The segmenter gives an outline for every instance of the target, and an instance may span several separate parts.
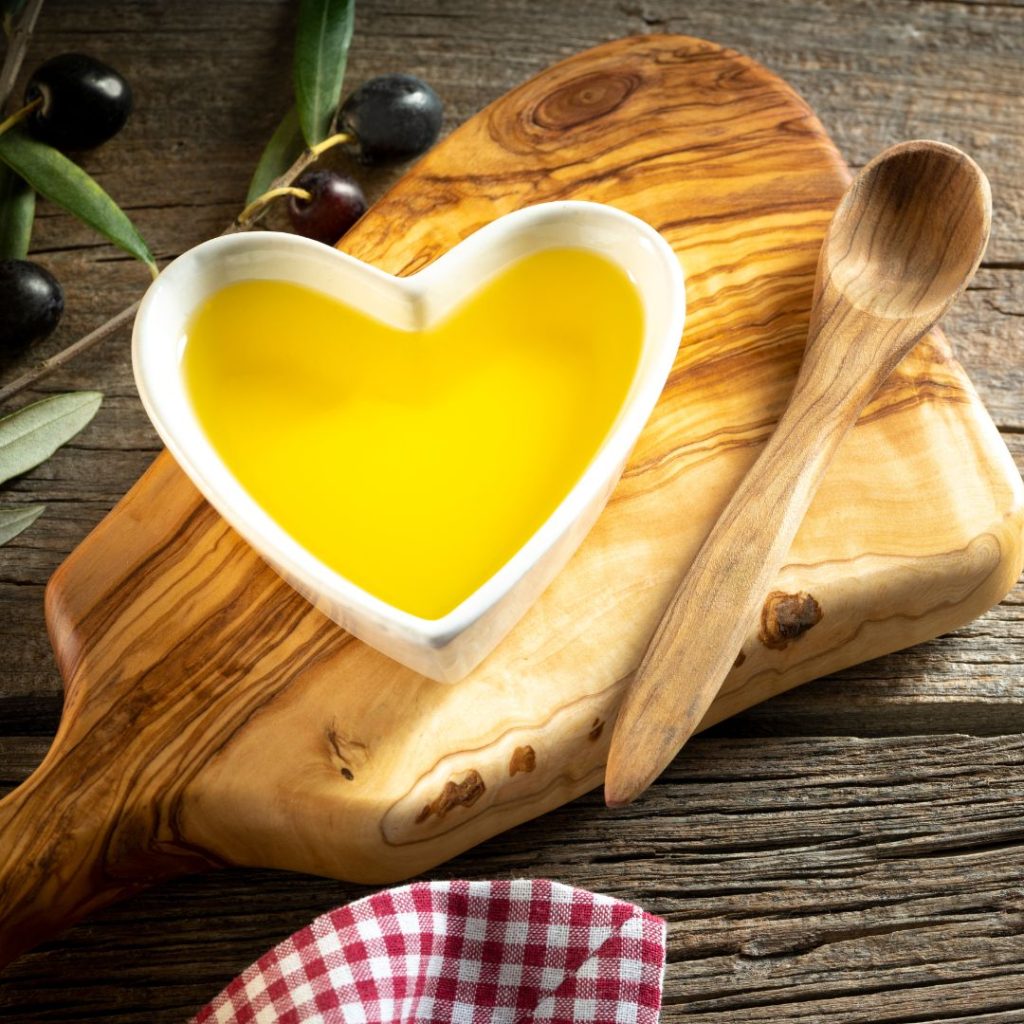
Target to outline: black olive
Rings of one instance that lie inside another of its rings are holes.
[[[0,260],[0,355],[13,355],[28,347],[32,342],[44,338],[56,328],[64,309],[64,298],[60,284],[50,272],[37,264],[22,260]]]
[[[424,82],[412,76],[403,74],[390,74],[374,78],[366,82],[349,95],[340,109],[340,129],[353,134],[360,159],[365,163],[372,164],[411,158],[422,154],[436,141],[441,127],[443,111],[442,102],[434,90]]]
[[[292,225],[298,234],[332,245],[357,221],[367,209],[367,203],[361,187],[351,178],[329,171],[308,171],[297,179],[294,186],[309,191],[312,197],[308,200],[293,196],[289,199],[289,214]]]
[[[38,139],[62,150],[79,150],[93,148],[113,137],[124,125],[132,109],[132,93],[127,81],[113,68],[89,56],[68,52],[50,59],[38,67],[29,80],[25,94],[26,104],[42,98],[42,105],[30,115],[26,123],[27,130]]]

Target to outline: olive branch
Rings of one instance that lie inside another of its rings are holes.
[[[30,99],[19,109],[4,117],[44,0],[0,0],[8,46],[0,74],[0,259],[23,260],[28,254],[37,193],[56,203],[146,265],[155,276],[159,266],[140,233],[117,203],[77,164],[24,129],[31,115],[40,108],[41,98]],[[354,0],[300,0],[293,66],[295,102],[273,134],[258,160],[242,211],[220,234],[247,230],[258,223],[275,200],[285,197],[308,205],[316,198],[300,179],[329,149],[357,145],[364,159],[372,163],[372,148],[353,131],[337,129],[342,86],[354,24]],[[37,465],[91,421],[103,398],[96,391],[50,397],[0,419],[0,483]],[[21,393],[109,337],[134,318],[140,303],[136,301],[86,334],[0,388],[0,404]],[[432,144],[440,128],[440,101],[424,83],[417,83],[434,106],[415,139],[408,143],[385,138],[377,143],[386,159],[417,155]],[[42,513],[43,505],[0,509],[0,545],[22,531]],[[372,86],[388,76],[362,86],[372,104],[376,97]],[[359,89],[345,103],[358,99]],[[402,88],[415,80],[405,77]]]

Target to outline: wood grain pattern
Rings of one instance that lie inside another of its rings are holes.
[[[846,175],[816,120],[796,97],[755,65],[706,44],[653,39],[571,60],[469,123],[380,204],[346,246],[392,271],[421,264],[480,222],[532,199],[572,196],[613,200],[664,229],[688,266],[692,318],[671,391],[650,426],[617,497],[569,575],[545,596],[511,644],[508,661],[489,663],[471,683],[453,689],[408,678],[313,615],[205,508],[166,457],[61,572],[50,591],[50,620],[59,636],[69,709],[53,751],[26,793],[47,803],[48,816],[26,816],[24,794],[14,794],[0,812],[17,844],[8,864],[50,849],[49,823],[97,828],[95,836],[70,827],[47,867],[69,883],[50,909],[32,902],[36,880],[21,875],[20,944],[99,903],[165,875],[211,862],[262,863],[370,879],[410,873],[596,784],[618,693],[685,562],[770,430],[792,383],[802,346],[817,244]],[[778,584],[781,593],[811,592],[826,614],[820,623],[783,651],[765,648],[754,634],[713,715],[717,718],[814,675],[949,628],[995,602],[1017,575],[1020,485],[995,430],[941,336],[935,335],[901,366],[840,453]],[[573,162],[537,116],[545,100],[551,125],[593,107],[601,113],[573,122]],[[960,500],[954,508],[933,497],[954,452]],[[534,749],[536,770],[507,775],[511,755],[526,744]],[[274,635],[293,639],[296,660],[285,666]],[[523,175],[523,155],[536,153],[546,175]],[[71,800],[63,790],[87,778],[90,800]],[[195,573],[217,578],[220,593],[194,586]],[[600,673],[580,674],[579,663],[600,653]],[[637,83],[611,110],[608,99],[625,81]],[[598,59],[613,85],[594,89]],[[906,436],[927,435],[935,446],[907,447]],[[392,227],[412,215],[416,223],[402,237]],[[467,721],[467,701],[489,712]],[[157,804],[138,787],[161,788]],[[114,711],[89,712],[106,699]]]
[[[809,331],[797,380],[778,426],[709,533],[671,599],[622,701],[615,723],[606,769],[605,795],[608,806],[621,806],[637,798],[670,763],[700,724],[734,663],[753,621],[760,617],[759,640],[771,649],[781,649],[820,622],[824,612],[812,594],[789,595],[770,590],[833,457],[869,401],[923,335],[937,323],[966,287],[984,254],[991,226],[990,184],[975,163],[961,151],[939,142],[909,141],[886,149],[859,173],[832,216],[818,260]]]

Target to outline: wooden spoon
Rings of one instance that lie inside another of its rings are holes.
[[[664,769],[700,723],[731,667],[771,584],[778,573],[832,456],[868,401],[912,347],[951,306],[977,268],[987,242],[991,216],[990,186],[984,174],[970,158],[952,146],[930,141],[910,141],[885,150],[861,171],[835,211],[820,253],[809,334],[802,366],[790,403],[774,433],[708,536],[662,618],[621,707],[613,734],[605,782],[605,799],[610,807],[632,802]]]

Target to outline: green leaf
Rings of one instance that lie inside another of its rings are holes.
[[[128,253],[144,262],[155,272],[156,268],[152,255],[144,240],[127,216],[98,184],[79,167],[55,149],[31,138],[17,129],[0,135],[0,159],[15,171],[39,193],[62,207]]]
[[[0,507],[0,545],[5,544],[30,526],[42,513],[45,509],[45,505],[27,505],[15,507]]]
[[[307,146],[313,146],[328,136],[340,99],[341,89],[354,22],[354,0],[301,0],[300,5],[294,59],[294,80],[299,121]]]
[[[246,206],[267,190],[272,182],[284,173],[301,153],[305,147],[296,109],[293,107],[285,116],[276,129],[261,156],[251,181],[246,199]]]
[[[35,210],[35,192],[22,178],[5,165],[0,164],[0,259],[24,259],[28,253]]]
[[[0,420],[0,483],[39,465],[88,424],[99,408],[103,397],[100,392],[73,392],[54,396],[24,407]]]
[[[2,20],[4,32],[9,38],[14,30],[14,24],[17,17],[27,0],[0,0],[0,15],[2,15]]]

